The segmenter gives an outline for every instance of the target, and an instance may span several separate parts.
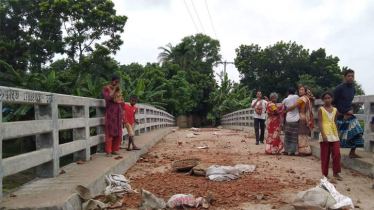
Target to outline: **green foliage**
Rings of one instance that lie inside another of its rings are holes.
[[[299,84],[304,84],[308,86],[311,92],[312,92],[315,97],[319,98],[324,91],[325,91],[324,88],[323,88],[317,84],[315,77],[312,76],[308,74],[304,74],[299,76],[300,80],[296,83]]]
[[[196,34],[196,35],[183,38],[181,43],[173,46],[169,43],[164,47],[160,47],[161,52],[158,57],[165,71],[165,75],[168,80],[168,84],[169,88],[165,98],[167,98],[168,102],[167,110],[169,110],[176,115],[182,115],[197,114],[205,117],[213,106],[209,100],[209,95],[214,89],[215,84],[213,70],[213,64],[221,59],[220,50],[220,45],[219,41],[202,34]],[[181,91],[185,91],[185,96],[178,95]],[[180,81],[182,86],[178,87],[176,81]],[[177,70],[183,70],[186,73],[181,73]]]
[[[179,72],[179,73],[171,78],[168,82],[169,97],[165,100],[167,100],[168,107],[167,105],[168,110],[173,110],[172,114],[176,115],[177,116],[182,115],[186,115],[192,112],[197,106],[199,101],[195,99],[194,101],[193,96],[193,94],[196,90],[195,86],[189,83],[186,79],[186,73],[184,72]]]
[[[235,60],[235,64],[241,74],[242,78],[241,82],[249,87],[250,89],[262,91],[263,95],[268,95],[272,92],[279,92],[282,100],[286,95],[287,88],[292,86],[296,87],[299,82],[309,86],[317,97],[324,91],[334,88],[341,83],[341,71],[338,64],[339,58],[331,56],[326,56],[325,50],[321,48],[311,53],[301,45],[291,42],[286,43],[281,41],[267,47],[263,49],[257,45],[241,45],[236,50],[237,56]]]
[[[44,2],[32,0],[28,1],[20,0],[4,0],[0,2],[0,59],[6,62],[18,71],[26,73],[27,70],[35,72],[41,71],[42,65],[51,60],[56,53],[63,53],[64,49],[64,42],[62,38],[60,12],[52,9],[51,7],[45,8],[41,5],[54,1],[50,0]],[[5,71],[0,68],[1,73]]]
[[[210,97],[209,99],[212,104],[214,104],[212,111],[208,115],[208,119],[213,120],[220,120],[223,115],[242,109],[249,108],[251,104],[252,98],[251,96],[253,91],[249,91],[248,87],[239,84],[233,83],[229,80],[227,74],[223,77],[220,77],[221,81],[221,85],[215,91],[210,93]]]

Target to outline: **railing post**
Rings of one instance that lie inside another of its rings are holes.
[[[87,98],[85,98],[84,114],[85,121],[84,119],[85,125],[85,135],[86,149],[85,153],[86,151],[85,157],[87,158],[84,160],[88,161],[90,160],[91,152],[90,137],[90,133],[89,118],[89,99]]]
[[[138,117],[140,115],[139,111],[140,113],[140,106],[138,106],[137,109],[137,114],[135,115],[135,119],[136,119],[140,122],[141,119]],[[140,136],[140,128],[136,129],[138,130],[134,130],[135,136]],[[139,125],[138,125],[139,127],[141,126]]]
[[[43,164],[36,167],[36,173],[37,177],[44,178],[48,178],[56,176],[59,174],[60,167],[59,156],[59,136],[58,101],[58,96],[55,94],[51,94],[51,105],[35,105],[35,120],[51,120],[53,130],[49,133],[47,133],[36,135],[36,150],[46,149],[48,148],[52,148],[53,156],[53,160],[49,162]]]
[[[105,117],[105,108],[99,107],[97,107],[96,110],[96,117],[98,118]],[[100,125],[96,126],[97,134],[98,135],[105,134],[105,123],[104,121],[104,125]],[[105,152],[105,143],[100,143],[102,144],[98,144],[97,147],[96,151],[97,153],[101,153]]]
[[[3,175],[2,158],[2,102],[0,98],[0,202],[1,202],[3,197],[2,190],[3,186],[2,188]]]
[[[372,152],[373,152],[373,145],[370,139],[371,125],[370,123],[371,119],[370,113],[371,109],[370,97],[365,96],[364,99],[365,99],[364,106],[364,136],[363,134],[364,142],[364,147],[365,151]]]
[[[74,153],[74,156],[73,160],[76,161],[85,161],[89,160],[90,156],[90,152],[88,144],[88,139],[89,130],[87,130],[88,124],[89,112],[89,108],[87,103],[87,99],[85,99],[85,105],[83,106],[73,106],[73,118],[84,118],[85,124],[86,125],[82,128],[77,128],[73,129],[73,141],[80,140],[86,140],[86,148],[80,151]]]
[[[138,118],[139,124],[140,122],[143,127],[140,131],[141,133],[145,133],[146,131],[146,112],[145,107],[146,106],[143,105],[139,106],[139,108],[138,112],[140,112],[140,109],[143,110],[142,116],[144,116],[140,119],[139,120]]]

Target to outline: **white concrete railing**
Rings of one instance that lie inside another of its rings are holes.
[[[97,145],[98,150],[103,151],[105,147],[105,131],[104,127],[105,105],[105,100],[80,97],[14,88],[0,86],[0,193],[0,202],[2,197],[2,181],[4,176],[5,177],[36,166],[36,172],[38,177],[52,177],[57,176],[60,172],[60,164],[59,159],[65,155],[74,154],[74,161],[82,160],[86,161],[90,159],[90,148]],[[135,118],[140,122],[135,131],[136,135],[156,129],[175,125],[175,117],[166,112],[147,105],[138,104],[138,113]],[[2,142],[11,139],[36,135],[36,151],[2,159]],[[2,123],[2,114],[3,104],[26,104],[35,106],[35,120],[28,121],[12,122]],[[73,129],[73,141],[65,144],[59,144],[59,131]],[[59,106],[68,107],[72,107],[73,118],[63,119],[58,119],[58,110]],[[89,118],[89,110],[90,106],[96,108],[96,118]],[[90,127],[97,127],[97,135],[90,137]],[[124,137],[128,134],[125,128],[123,132]]]
[[[367,96],[355,96],[355,97],[352,103],[355,104],[360,104],[364,105],[364,114],[355,114],[359,121],[364,123],[364,133],[363,137],[365,142],[365,151],[372,152],[374,145],[374,131],[372,128],[370,123],[371,119],[374,115],[374,95],[369,95]],[[221,125],[244,126],[248,126],[253,127],[253,115],[254,109],[248,108],[250,109],[244,109],[240,110],[224,115],[221,119]],[[319,99],[315,102],[314,112],[314,116],[316,125],[318,126],[318,115],[316,114],[319,107],[323,105],[323,101]],[[316,141],[319,137],[319,129],[315,128],[311,133],[311,139]]]

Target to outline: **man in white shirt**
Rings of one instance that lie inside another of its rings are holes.
[[[283,152],[284,156],[289,154],[293,156],[294,156],[298,149],[298,140],[299,118],[299,110],[300,109],[296,108],[295,109],[289,112],[288,111],[285,118],[286,120],[285,130],[284,147],[285,151]],[[285,108],[284,109],[285,111],[288,107],[292,107],[298,100],[300,96],[295,95],[296,91],[296,89],[292,87],[291,87],[289,88],[288,89],[288,96],[282,103],[282,104]]]
[[[260,145],[259,144],[260,141],[263,145],[264,144],[265,124],[266,112],[266,108],[268,100],[268,99],[265,95],[265,99],[261,99],[262,95],[262,93],[261,92],[257,92],[256,97],[258,98],[254,100],[253,99],[251,108],[255,109],[254,110],[254,115],[253,113],[254,121],[254,126],[256,137],[256,145]],[[260,105],[261,103],[262,105],[262,110],[258,110],[262,113],[260,114],[259,115],[256,111]],[[259,129],[261,129],[261,136],[259,133]]]

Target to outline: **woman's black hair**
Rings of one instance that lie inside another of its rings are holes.
[[[330,95],[331,97],[332,98],[333,98],[333,94],[331,92],[327,91],[326,91],[322,93],[321,97],[322,101],[326,95]]]
[[[120,80],[120,77],[117,75],[113,75],[112,74],[111,81]]]

